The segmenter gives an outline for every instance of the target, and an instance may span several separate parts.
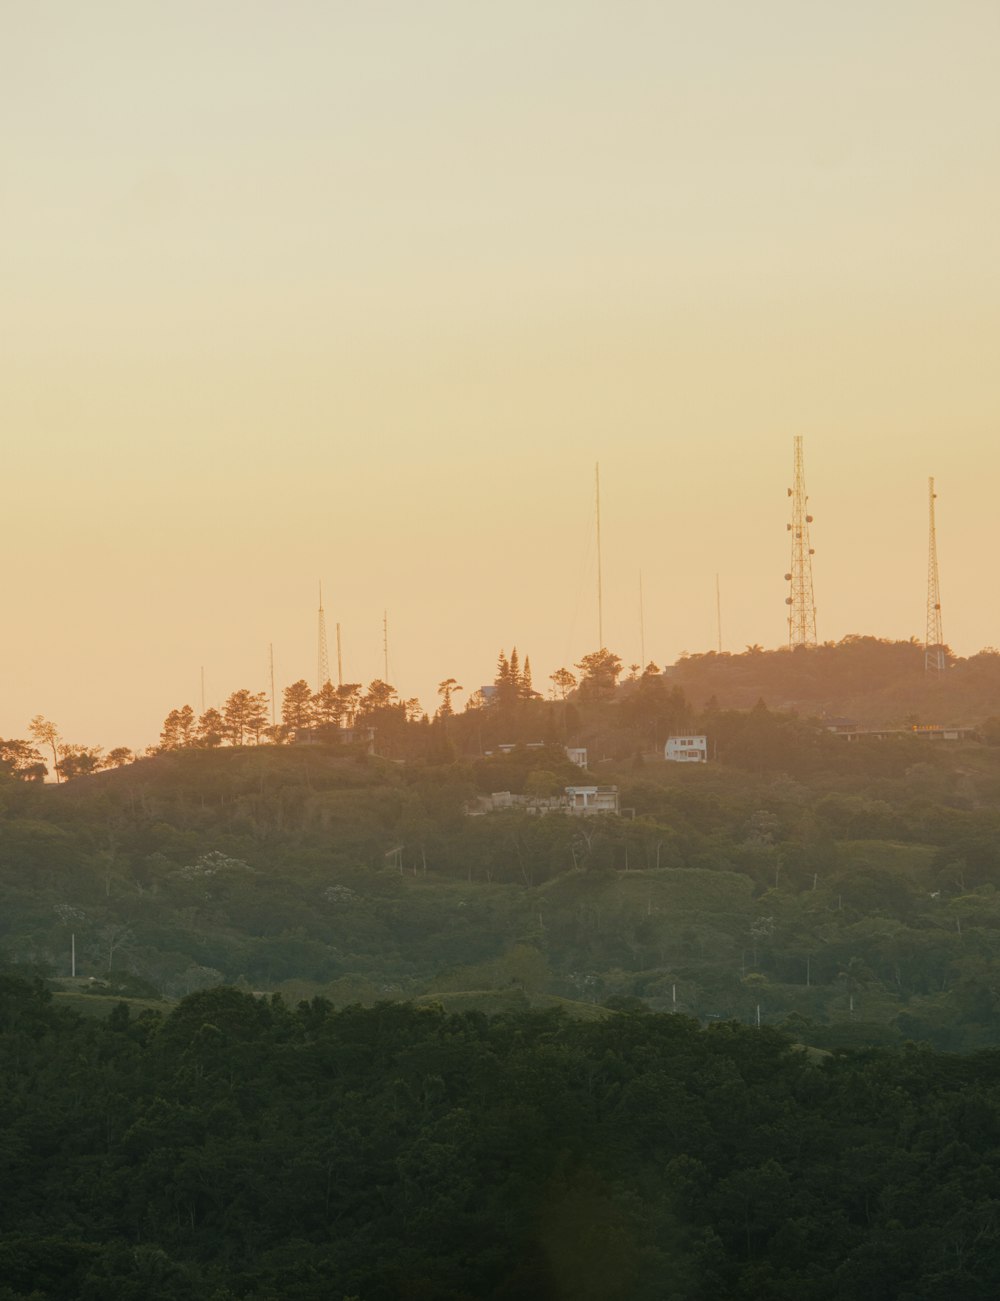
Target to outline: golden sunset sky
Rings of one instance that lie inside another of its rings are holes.
[[[924,636],[928,475],[936,475],[945,640],[961,655],[1000,641],[996,588],[1000,306],[1000,7],[992,0],[718,0],[706,3],[570,0],[6,0],[1,8],[0,284],[3,538],[0,736],[18,737],[40,711],[73,743],[148,745],[170,707],[200,704],[200,666],[213,704],[237,687],[265,688],[272,641],[279,685],[316,674],[316,583],[322,578],[330,628],[342,622],[347,680],[382,677],[382,609],[389,609],[391,681],[433,711],[437,681],[454,675],[469,691],[491,679],[499,647],[530,654],[537,686],[597,646],[593,528],[593,463],[601,461],[606,643],[628,662],[639,659],[638,574],[643,571],[647,657],[662,663],[715,645],[715,572],[721,575],[724,647],[783,644],[793,435],[803,434],[811,502],[819,635]]]

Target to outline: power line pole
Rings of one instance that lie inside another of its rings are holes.
[[[943,672],[947,666],[943,635],[936,537],[935,504],[936,495],[933,476],[929,480],[929,534],[925,658],[925,671]]]
[[[317,692],[321,691],[323,687],[330,679],[330,673],[325,616],[322,595],[322,586],[320,581],[319,588],[318,634]]]
[[[786,527],[792,535],[791,570],[785,574],[785,580],[791,584],[790,595],[785,599],[788,607],[789,648],[816,645],[816,612],[813,586],[812,559],[814,552],[810,545],[809,527],[814,517],[808,513],[808,497],[806,493],[802,436],[794,436],[794,487],[787,490],[792,502],[792,520]]]

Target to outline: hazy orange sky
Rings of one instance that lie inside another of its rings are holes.
[[[382,609],[389,609],[391,680],[433,710],[437,681],[453,675],[469,690],[491,679],[499,647],[529,653],[537,682],[596,647],[592,467],[602,462],[605,640],[627,662],[639,659],[638,574],[643,571],[647,657],[662,662],[715,645],[715,572],[721,575],[724,647],[784,643],[792,435],[804,435],[813,524],[819,637],[924,635],[927,475],[936,475],[945,639],[962,655],[1000,641],[993,569],[1000,533],[996,504],[1000,314],[1000,9],[993,0],[778,2],[331,0],[9,0],[0,8],[2,425],[4,542],[0,736],[22,736],[32,714],[45,713],[71,742],[148,745],[170,707],[199,702],[202,664],[212,704],[237,687],[265,688],[271,641],[280,685],[316,672],[316,588],[322,578],[330,626],[341,620],[348,681],[382,676]]]

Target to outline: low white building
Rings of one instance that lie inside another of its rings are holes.
[[[556,812],[578,816],[584,816],[603,813],[620,815],[620,802],[619,787],[612,785],[565,786],[563,794],[543,797],[514,794],[508,791],[495,792],[478,797],[472,804],[466,806],[466,814],[475,816],[506,809],[523,809],[527,814],[540,815]]]
[[[707,763],[707,736],[688,734],[668,737],[665,747],[664,756],[667,761],[688,763],[692,762]]]
[[[586,786],[566,786],[565,791],[570,811],[579,814],[587,814],[605,812],[619,814],[620,810],[619,791],[617,786],[605,786],[590,785]]]

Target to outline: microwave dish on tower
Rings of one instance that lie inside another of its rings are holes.
[[[929,528],[928,575],[925,652],[925,671],[941,673],[947,668],[947,662],[943,635],[936,536],[935,503],[936,497],[934,477],[929,479]]]
[[[792,521],[786,526],[792,537],[791,564],[785,579],[790,585],[790,594],[785,598],[788,611],[789,647],[815,646],[817,641],[815,600],[813,587],[812,558],[814,551],[810,544],[809,526],[813,521],[813,516],[808,513],[808,498],[805,485],[803,445],[803,436],[794,436],[794,486],[788,489],[788,495],[792,500]]]

